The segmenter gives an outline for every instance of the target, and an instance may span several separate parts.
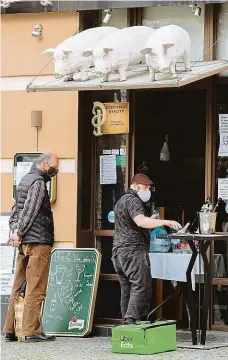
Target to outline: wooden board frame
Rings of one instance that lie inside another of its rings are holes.
[[[101,260],[102,257],[100,252],[97,249],[93,248],[56,248],[52,250],[51,255],[55,252],[58,251],[94,251],[97,256],[97,262],[95,270],[95,278],[94,283],[91,300],[90,302],[90,306],[87,325],[87,329],[81,334],[80,335],[74,334],[59,333],[49,332],[46,331],[46,334],[64,337],[85,337],[85,336],[90,334],[92,330],[94,314],[96,297],[97,293],[99,278],[100,274]],[[42,307],[42,317],[43,315],[45,306],[45,302]],[[49,283],[49,278],[48,280],[48,285]],[[51,269],[51,265],[50,263],[50,267]]]

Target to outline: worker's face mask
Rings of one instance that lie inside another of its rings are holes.
[[[137,194],[142,201],[146,203],[147,202],[150,200],[151,196],[151,191],[149,189],[145,190],[143,189],[139,189],[139,192],[138,190]]]

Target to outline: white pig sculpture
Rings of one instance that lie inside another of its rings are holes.
[[[189,34],[182,28],[176,25],[168,25],[155,30],[151,37],[148,40],[141,52],[141,54],[145,55],[147,65],[149,69],[150,75],[149,80],[154,82],[155,78],[155,73],[156,71],[164,73],[171,73],[173,78],[177,77],[176,76],[176,64],[181,58],[184,62],[185,68],[186,71],[190,69],[190,60],[191,40]]]
[[[50,48],[46,50],[41,54],[49,56],[53,56],[55,63],[55,72],[54,74],[55,78],[61,78],[66,76],[65,80],[69,80],[73,78],[73,75],[77,72],[81,72],[81,81],[86,81],[88,78],[88,72],[89,68],[93,65],[93,60],[92,56],[86,58],[81,54],[89,47],[94,48],[100,40],[109,35],[115,33],[119,31],[119,29],[112,27],[99,27],[95,28],[88,29],[68,38],[57,46],[55,49]]]
[[[109,81],[108,80],[110,73],[117,70],[120,76],[120,81],[126,81],[126,72],[129,65],[135,65],[139,63],[143,60],[143,55],[140,54],[142,48],[145,44],[154,31],[152,28],[144,26],[134,26],[132,27],[124,28],[113,34],[108,36],[99,42],[97,46],[93,49],[87,49],[83,54],[85,57],[93,55],[95,70],[97,74],[103,76],[103,82]]]

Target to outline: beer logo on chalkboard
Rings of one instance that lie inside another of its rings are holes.
[[[77,329],[82,330],[84,327],[84,320],[76,319],[78,318],[74,316],[70,322],[69,321],[69,325],[68,330]]]

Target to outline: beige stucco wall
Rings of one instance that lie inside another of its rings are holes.
[[[31,127],[31,110],[41,110],[43,124],[42,128],[39,132],[38,143],[38,152],[49,151],[54,152],[61,159],[63,166],[58,175],[57,182],[57,200],[52,206],[55,220],[56,242],[70,242],[75,244],[76,238],[77,180],[76,174],[77,162],[77,145],[78,133],[77,135],[78,124],[77,120],[78,114],[77,93],[73,92],[37,93],[29,94],[23,91],[10,91],[6,92],[2,92],[2,102],[1,119],[2,123],[1,142],[1,153],[2,163],[9,164],[5,171],[2,166],[1,183],[1,212],[9,212],[12,205],[13,167],[13,157],[16,152],[36,152],[36,129]],[[75,161],[75,166],[70,165]]]
[[[31,110],[42,110],[42,127],[38,135],[38,152],[49,151],[54,152],[60,159],[60,171],[57,178],[57,201],[52,205],[55,222],[56,247],[75,247],[76,241],[77,207],[77,176],[76,171],[77,167],[78,135],[78,92],[49,92],[29,94],[25,91],[10,91],[1,92],[1,212],[9,212],[12,205],[13,175],[13,158],[16,152],[37,152],[37,138],[36,129],[31,126]],[[15,84],[22,76],[36,76],[48,62],[50,58],[40,55],[47,48],[54,47],[77,31],[79,26],[79,17],[77,12],[63,12],[59,13],[25,14],[1,15],[2,55],[2,77],[15,77]],[[34,38],[31,34],[36,24],[41,24],[43,28],[43,39]],[[53,73],[53,63],[43,70],[42,75]]]
[[[42,68],[46,66],[50,59],[50,58],[40,54],[47,48],[53,48],[68,37],[72,35],[78,30],[79,16],[77,12],[61,12],[57,13],[23,14],[1,15],[1,39],[2,43],[1,47],[2,59],[2,76],[12,76],[33,75],[37,75]],[[41,24],[43,27],[43,38],[39,39],[32,36],[31,34],[34,29],[36,24]],[[53,74],[53,60],[42,72],[42,74]]]

